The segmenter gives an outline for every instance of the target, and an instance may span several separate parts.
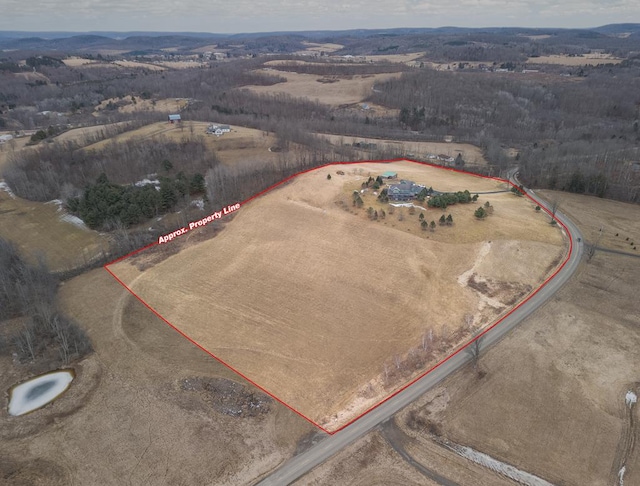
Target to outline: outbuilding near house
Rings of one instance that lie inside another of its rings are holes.
[[[175,121],[175,123],[179,123],[181,120],[181,115],[179,114],[169,114],[168,117],[168,121],[173,124]]]

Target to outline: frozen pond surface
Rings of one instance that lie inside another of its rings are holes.
[[[30,380],[15,386],[10,391],[9,407],[8,411],[10,415],[17,416],[22,415],[42,407],[47,404],[66,391],[74,377],[74,370],[62,370],[41,375]]]

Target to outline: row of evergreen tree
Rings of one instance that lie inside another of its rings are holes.
[[[459,191],[454,193],[445,193],[433,196],[429,199],[428,204],[429,207],[435,207],[445,209],[450,205],[458,203],[465,203],[474,202],[478,200],[478,195],[476,194],[472,196],[468,190],[463,191]]]

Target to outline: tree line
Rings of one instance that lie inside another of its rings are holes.
[[[7,355],[15,355],[21,363],[30,363],[50,369],[81,358],[92,351],[91,343],[84,331],[72,320],[59,310],[56,303],[56,295],[58,279],[48,271],[43,262],[32,264],[25,261],[12,243],[0,238],[0,323],[4,324],[4,332],[0,334],[0,353]],[[14,324],[10,325],[8,319],[13,319]]]
[[[109,180],[119,184],[131,184],[154,175],[174,175],[180,172],[187,174],[204,174],[207,170],[216,166],[219,162],[215,154],[205,145],[204,136],[197,136],[186,133],[183,138],[177,141],[160,136],[153,139],[132,138],[125,141],[111,142],[98,149],[87,148],[79,150],[75,144],[70,142],[47,144],[32,150],[22,150],[9,155],[10,164],[3,173],[4,178],[18,196],[35,201],[49,201],[55,199],[67,200],[81,195],[85,188],[93,184],[103,172]]]

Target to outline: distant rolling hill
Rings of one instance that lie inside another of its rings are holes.
[[[503,36],[526,36],[546,34],[553,38],[539,41],[548,44],[563,44],[591,48],[632,48],[628,43],[636,44],[640,38],[640,23],[626,23],[608,25],[587,29],[531,28],[505,27],[465,28],[450,26],[431,28],[357,29],[338,31],[321,30],[315,31],[224,34],[200,33],[134,32],[89,32],[85,33],[0,31],[0,49],[5,50],[83,52],[116,51],[153,53],[168,48],[187,51],[209,44],[245,44],[249,52],[293,52],[303,48],[301,41],[331,41],[346,45],[346,51],[369,39],[379,43],[385,38],[398,38],[411,36],[429,38],[437,36],[461,37],[484,35]],[[406,42],[398,46],[398,53],[407,48]],[[489,42],[496,41],[492,37]]]

